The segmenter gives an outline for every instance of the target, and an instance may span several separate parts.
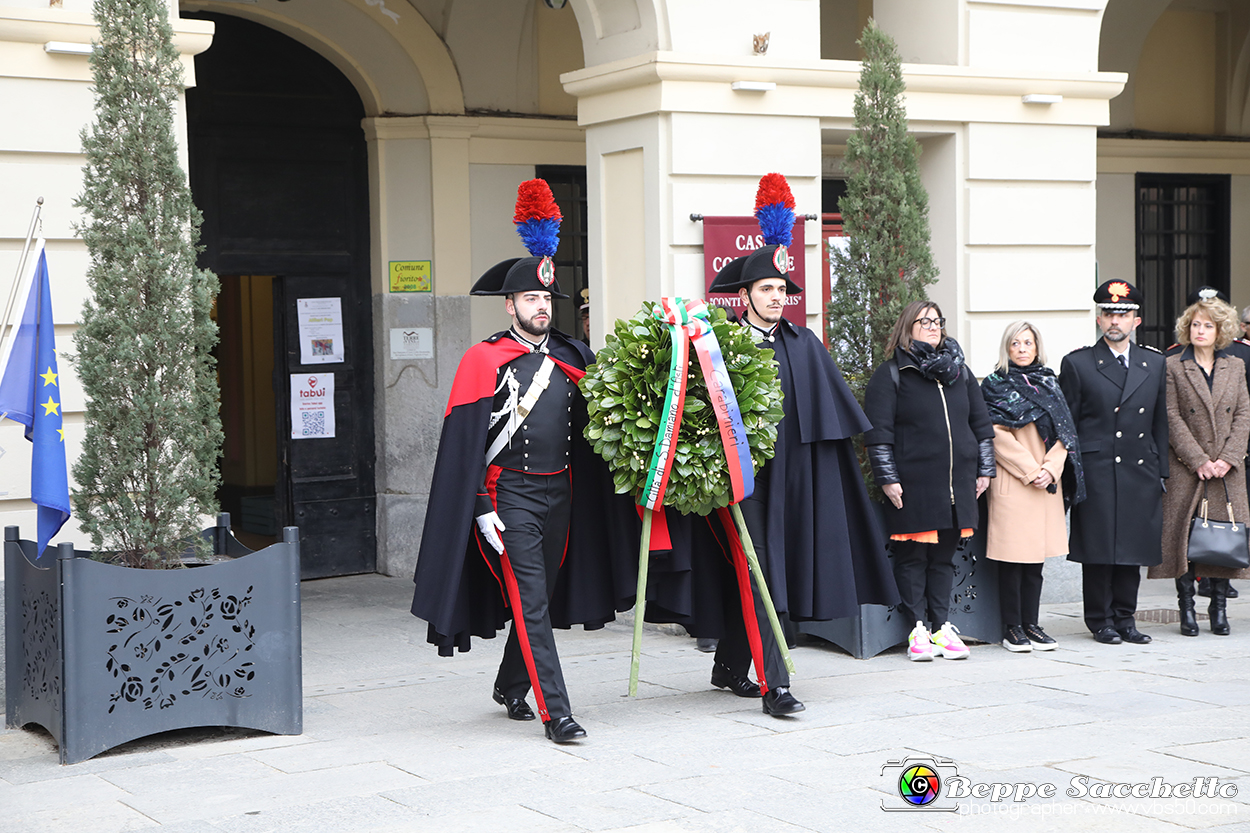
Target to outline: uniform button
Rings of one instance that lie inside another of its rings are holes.
[[[526,439],[524,441],[525,444],[528,444],[530,440]]]
[[[1118,413],[1120,409],[1118,406],[1114,409],[1115,414],[1116,413]]]
[[[1115,462],[1117,463],[1121,462],[1121,457],[1117,456],[1116,458],[1115,456]]]
[[[566,440],[571,441],[571,435],[570,435],[566,437]]]
[[[1139,408],[1139,414],[1144,414],[1144,407],[1140,407],[1142,408]]]
[[[1144,460],[1140,459],[1138,461],[1138,465],[1142,465],[1144,462]]]
[[[524,425],[522,426],[523,430],[528,430],[528,425]]]
[[[528,458],[528,453],[524,453],[526,454],[522,455],[526,458]],[[1119,459],[1120,458],[1117,458],[1117,463]]]
[[[1122,437],[1122,432],[1118,431],[1116,433],[1116,437],[1118,438]]]
[[[1144,438],[1144,433],[1139,433],[1139,439],[1140,439]]]

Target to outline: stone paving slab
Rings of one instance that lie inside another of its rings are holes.
[[[1230,602],[1231,637],[1181,638],[1174,625],[1145,625],[1155,642],[1147,646],[1101,646],[1086,634],[1077,604],[1044,605],[1042,625],[1062,643],[1055,652],[1014,655],[993,644],[974,645],[970,660],[913,664],[897,648],[865,661],[807,636],[795,650],[794,691],[809,708],[792,719],[764,716],[757,700],[740,699],[709,686],[711,658],[671,628],[645,627],[639,698],[627,697],[631,629],[626,618],[600,630],[557,633],[575,713],[590,734],[585,742],[559,747],[544,740],[540,723],[509,721],[489,693],[504,640],[477,641],[469,653],[441,659],[425,641],[425,626],[407,613],[412,582],[373,575],[304,582],[305,732],[296,738],[225,729],[188,730],[136,741],[76,766],[60,767],[51,737],[37,730],[0,731],[0,833],[159,831],[163,833],[459,833],[617,831],[633,833],[975,830],[1169,831],[1212,829],[1250,831],[1250,645],[1250,600]],[[1216,776],[1240,788],[1237,798],[1170,807],[1117,799],[1033,799],[1017,804],[967,800],[957,813],[882,813],[882,800],[897,801],[895,778],[881,775],[887,761],[923,755],[950,758],[973,783],[1052,783],[1065,789],[1074,774],[1131,782]],[[1170,586],[1144,583],[1142,609],[1173,605]]]

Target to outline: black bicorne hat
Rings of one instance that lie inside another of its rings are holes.
[[[718,273],[708,291],[716,293],[735,293],[742,288],[748,288],[756,281],[769,278],[780,278],[786,281],[787,294],[797,294],[804,290],[788,277],[788,264],[789,254],[786,246],[778,245],[768,245],[760,248],[748,255],[734,259]]]
[[[477,296],[503,296],[532,291],[549,292],[553,298],[562,299],[570,297],[561,292],[555,273],[554,263],[550,257],[528,257],[505,260],[493,266],[482,275],[474,285],[470,294]]]

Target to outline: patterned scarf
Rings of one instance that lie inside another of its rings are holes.
[[[926,342],[913,339],[909,352],[924,377],[928,379],[938,381],[945,386],[949,386],[959,379],[964,363],[964,356],[961,348],[954,339],[946,337],[940,348],[935,348]]]
[[[1015,429],[1034,424],[1048,452],[1057,441],[1062,442],[1068,453],[1067,459],[1071,464],[1075,482],[1072,504],[1080,503],[1086,496],[1078,439],[1073,419],[1053,370],[1035,361],[1030,366],[1020,367],[1010,363],[1007,373],[997,369],[982,381],[982,392],[993,423]]]

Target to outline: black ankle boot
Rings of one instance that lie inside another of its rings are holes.
[[[1194,575],[1192,570],[1175,579],[1180,617],[1180,633],[1185,636],[1197,636],[1199,632],[1195,608],[1195,590]]]
[[[1226,613],[1226,591],[1230,580],[1211,578],[1211,601],[1208,609],[1210,620],[1211,632],[1217,635],[1230,635],[1230,628]]]

